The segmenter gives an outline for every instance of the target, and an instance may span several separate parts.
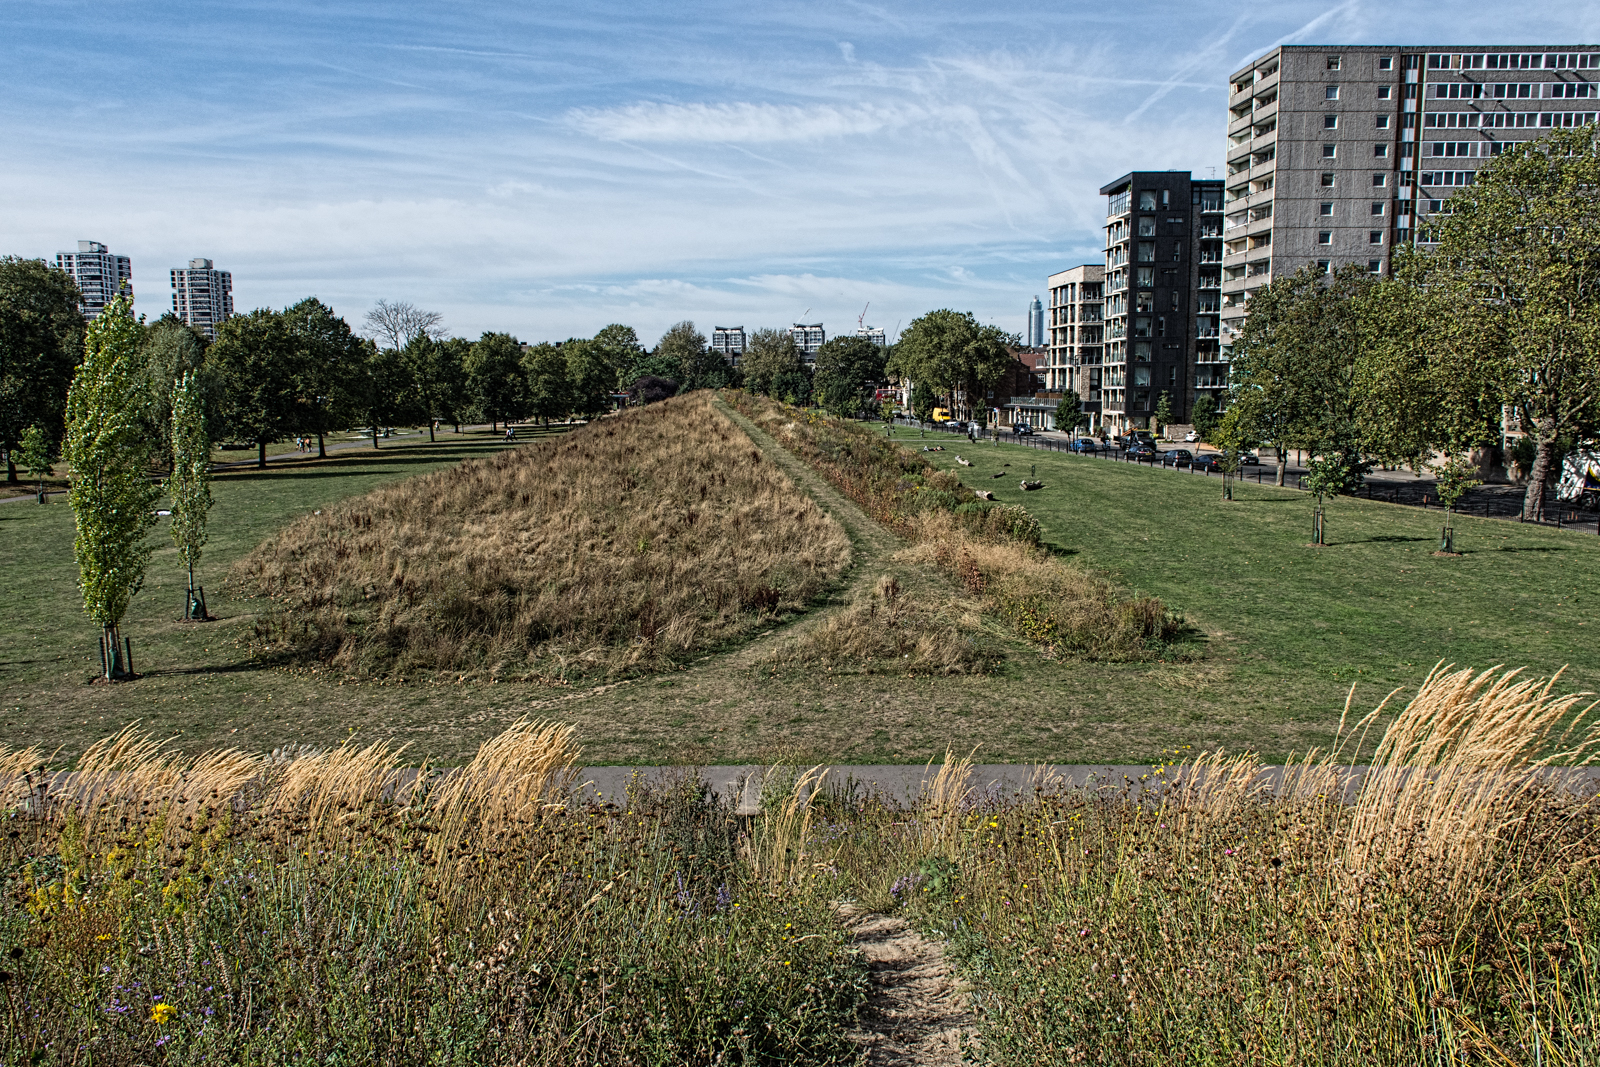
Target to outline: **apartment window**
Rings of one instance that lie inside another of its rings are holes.
[[[1372,186],[1378,188],[1386,186],[1386,175],[1381,173],[1376,173],[1372,175]]]
[[[1147,288],[1153,288],[1154,284],[1154,267],[1137,267],[1136,282],[1136,286]]]
[[[1147,241],[1138,243],[1138,262],[1155,262],[1155,242],[1151,241]]]
[[[1156,335],[1159,337],[1166,337],[1166,316],[1159,316],[1156,320]]]
[[[1385,202],[1381,201],[1376,201],[1371,203],[1370,210],[1371,215],[1376,216],[1381,216],[1385,214]]]
[[[1375,128],[1380,129],[1388,129],[1390,126],[1390,116],[1386,115],[1379,115],[1375,117]]]
[[[1324,216],[1332,216],[1334,213],[1334,204],[1331,202],[1322,202],[1320,205],[1320,214]]]
[[[1135,361],[1140,362],[1151,362],[1151,343],[1148,341],[1135,341],[1133,348],[1133,353]]]
[[[1378,70],[1393,70],[1393,56],[1386,56],[1378,58]]]
[[[1330,71],[1336,71],[1341,69],[1341,57],[1337,55],[1331,55],[1326,57],[1326,69]]]
[[[1323,172],[1320,176],[1320,187],[1329,188],[1335,187],[1336,181],[1336,177],[1334,173],[1330,172]]]
[[[1323,274],[1327,274],[1331,273],[1332,267],[1331,260],[1327,259],[1319,259],[1317,262],[1318,269]]]
[[[1338,115],[1324,115],[1324,129],[1336,129],[1338,125]]]
[[[1331,245],[1332,241],[1332,235],[1331,231],[1320,231],[1318,234],[1318,244],[1323,245]]]
[[[1369,273],[1376,274],[1380,274],[1382,270],[1382,259],[1369,259],[1368,266]]]
[[[1170,295],[1170,310],[1175,312],[1180,310],[1180,305],[1181,297],[1179,292],[1173,291]]]
[[[1373,154],[1375,158],[1387,158],[1389,146],[1386,144],[1375,144]]]
[[[1151,216],[1144,216],[1139,219],[1138,226],[1138,235],[1142,237],[1152,237],[1156,235],[1156,219]]]
[[[1150,337],[1151,321],[1150,317],[1135,317],[1134,324],[1133,336],[1138,337]]]
[[[1383,242],[1383,231],[1375,230],[1369,232],[1369,244],[1374,245],[1381,245]]]
[[[1325,100],[1339,100],[1339,86],[1335,85],[1330,85],[1325,88]]]
[[[1181,262],[1181,254],[1182,248],[1181,244],[1174,244],[1173,251],[1172,262]]]
[[[1142,211],[1154,211],[1157,209],[1156,200],[1156,193],[1152,190],[1147,190],[1139,192],[1139,209]]]
[[[1153,294],[1148,292],[1139,292],[1136,297],[1136,304],[1135,308],[1136,312],[1145,313],[1150,313],[1153,309]]]
[[[1392,98],[1392,86],[1379,86],[1377,89],[1377,99],[1382,100],[1387,100]]]
[[[1337,146],[1332,144],[1324,144],[1322,147],[1322,158],[1327,159],[1335,158],[1336,154]]]

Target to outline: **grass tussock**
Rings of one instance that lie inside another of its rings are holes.
[[[776,650],[764,666],[773,672],[815,667],[828,671],[919,676],[981,675],[995,669],[1002,656],[983,640],[977,618],[966,617],[958,604],[934,604],[904,590],[893,576],[886,575],[854,602]]]
[[[845,533],[755,449],[747,437],[698,394],[626,412],[565,435],[378,490],[291,523],[235,566],[236,585],[282,604],[258,629],[262,642],[357,673],[448,671],[497,677],[567,679],[589,673],[657,669],[744,635],[775,618],[802,610],[839,575],[850,557]]]
[[[935,566],[1023,637],[1041,646],[1048,655],[1130,660],[1192,656],[1194,650],[1183,644],[1184,620],[1154,597],[1129,597],[1105,578],[1052,557],[1041,547],[1039,522],[1023,507],[982,501],[952,473],[937,470],[925,457],[854,424],[740,393],[732,396],[738,410],[841,489],[880,522],[914,545],[907,557]]]

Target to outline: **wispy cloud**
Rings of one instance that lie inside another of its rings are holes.
[[[566,118],[577,129],[593,137],[621,141],[675,143],[770,143],[868,135],[915,121],[920,115],[906,109],[869,106],[844,107],[829,105],[790,106],[761,103],[742,102],[710,104],[642,103],[606,109],[573,109]]]

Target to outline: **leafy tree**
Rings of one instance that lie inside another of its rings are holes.
[[[171,536],[186,567],[188,579],[188,598],[187,617],[192,620],[205,620],[208,616],[202,592],[197,591],[194,574],[207,538],[207,519],[211,504],[211,448],[206,426],[206,400],[202,383],[195,372],[188,372],[180,379],[173,390],[170,436],[172,452],[172,469],[166,486],[172,499],[171,518]]]
[[[258,446],[258,468],[266,467],[265,445],[285,438],[299,428],[302,415],[297,388],[303,349],[284,314],[270,309],[261,309],[233,317],[218,325],[216,340],[208,350],[205,367],[217,389],[219,414],[227,437],[250,441]]]
[[[610,384],[610,392],[622,392],[637,378],[643,374],[657,372],[643,364],[651,358],[639,341],[636,331],[631,327],[620,324],[610,324],[598,332],[589,342],[596,357],[614,369],[616,377]]]
[[[502,419],[509,422],[523,414],[526,402],[526,378],[521,365],[521,347],[516,338],[509,334],[485,332],[473,346],[465,362],[465,390],[470,402],[480,416],[489,418],[492,431]]]
[[[7,455],[7,482],[18,482],[15,450],[26,427],[38,425],[50,446],[62,440],[68,388],[82,356],[85,324],[79,305],[81,295],[71,276],[41,261],[7,256],[0,258],[0,447]]]
[[[27,428],[22,434],[16,458],[31,477],[38,482],[37,490],[39,502],[45,503],[43,479],[53,474],[49,441],[41,427],[36,424]]]
[[[140,384],[142,396],[142,421],[146,433],[153,442],[156,454],[169,463],[172,455],[171,439],[173,396],[177,382],[187,374],[197,374],[199,387],[209,399],[211,392],[204,379],[204,367],[207,339],[169,312],[144,328],[140,350]]]
[[[885,356],[882,347],[863,337],[848,336],[829,339],[818,349],[813,374],[813,390],[819,404],[827,410],[842,417],[854,415],[869,402],[876,387],[884,378]]]
[[[657,357],[674,365],[674,374],[684,392],[701,389],[726,387],[734,381],[735,376],[721,353],[707,348],[705,337],[687,320],[673,325],[658,342],[654,353]]]
[[[451,337],[441,342],[437,360],[437,374],[435,402],[438,406],[435,416],[442,422],[451,422],[459,433],[464,410],[469,403],[466,382],[466,364],[471,352],[472,342],[462,337]]]
[[[1477,466],[1464,457],[1450,457],[1442,463],[1432,465],[1437,479],[1437,492],[1441,503],[1445,505],[1447,514],[1453,513],[1454,509],[1471,490],[1483,483]]]
[[[1196,398],[1191,416],[1197,436],[1202,440],[1209,442],[1218,429],[1219,417],[1217,413],[1217,403],[1214,397],[1209,394],[1202,394]]]
[[[74,545],[86,613],[101,625],[107,652],[104,667],[106,679],[129,677],[118,628],[131,600],[142,585],[145,565],[152,549],[144,540],[155,519],[153,510],[160,488],[145,475],[151,443],[141,429],[139,417],[138,351],[141,329],[133,314],[131,296],[116,297],[87,328],[84,361],[73,378],[67,400],[66,459],[72,472],[69,500],[76,516],[77,534]]]
[[[1058,430],[1064,430],[1071,434],[1079,425],[1086,425],[1089,421],[1088,416],[1082,409],[1081,399],[1077,393],[1070,392],[1063,395],[1056,408],[1055,415],[1055,425]]]
[[[522,364],[527,380],[527,411],[531,417],[542,420],[547,427],[550,419],[567,415],[571,410],[571,384],[568,374],[568,361],[562,345],[541,342],[530,347],[522,358]]]
[[[680,384],[673,380],[650,375],[642,375],[633,382],[629,391],[630,403],[642,405],[658,402],[677,395]]]
[[[1171,394],[1167,391],[1162,391],[1159,396],[1154,414],[1158,429],[1164,431],[1170,425],[1174,417]]]
[[[430,442],[436,440],[434,421],[450,417],[454,410],[453,399],[461,392],[458,380],[464,373],[460,364],[454,360],[461,351],[461,347],[420,332],[412,337],[398,353],[399,362],[403,365],[413,391],[415,412],[427,422]]]
[[[425,311],[407,302],[381,299],[365,316],[364,325],[367,335],[375,341],[379,347],[399,350],[420,333],[432,340],[442,339],[448,334],[442,325],[442,317],[438,312]]]
[[[293,362],[296,409],[292,431],[317,436],[319,457],[326,457],[325,434],[356,422],[363,395],[368,346],[331,307],[310,296],[284,310],[282,317],[296,351]]]
[[[401,351],[378,348],[368,340],[362,344],[366,355],[358,381],[356,407],[365,425],[370,427],[374,449],[379,448],[382,428],[421,420],[427,417],[412,371]]]
[[[935,391],[951,397],[964,396],[969,417],[976,398],[1005,375],[1013,359],[1006,345],[1012,337],[993,325],[980,325],[971,314],[942,309],[927,313],[911,323],[894,348],[888,369],[891,374],[917,382],[927,382]]]
[[[786,330],[763,328],[752,331],[741,361],[745,387],[752,392],[778,398],[785,396],[778,383],[787,382],[805,371],[805,364],[791,333]]]
[[[1521,429],[1534,439],[1535,453],[1523,506],[1524,517],[1541,517],[1547,481],[1555,469],[1561,440],[1592,436],[1600,425],[1600,135],[1593,124],[1579,129],[1557,131],[1496,157],[1477,172],[1475,183],[1456,192],[1447,211],[1430,218],[1434,248],[1420,256],[1415,276],[1431,298],[1468,313],[1439,324],[1443,345],[1487,353],[1487,370],[1499,398]]]
[[[597,339],[569,339],[561,348],[566,361],[566,379],[569,390],[568,405],[570,411],[586,419],[592,419],[610,410],[621,372],[618,364],[613,361],[613,348]]]
[[[910,400],[913,413],[919,422],[925,423],[931,420],[934,409],[937,405],[937,399],[931,387],[924,381],[919,380],[914,383],[911,392]]]

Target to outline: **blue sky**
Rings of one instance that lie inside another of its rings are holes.
[[[854,329],[856,316],[892,331],[931,307],[955,307],[1020,333],[1027,303],[1054,270],[1098,258],[1099,185],[1131,169],[1191,169],[1203,177],[1222,164],[1227,73],[1276,43],[1593,43],[1600,40],[1600,4],[1374,2],[1189,3],[629,3],[71,2],[4,1],[0,19],[0,253],[48,257],[90,237],[132,257],[139,310],[154,317],[171,305],[166,272],[198,254],[233,272],[240,310],[318,295],[355,323],[380,296],[439,310],[457,334],[507,329],[528,341],[589,334],[611,321],[634,325],[649,344],[673,321],[753,327],[823,320],[832,332]]]

